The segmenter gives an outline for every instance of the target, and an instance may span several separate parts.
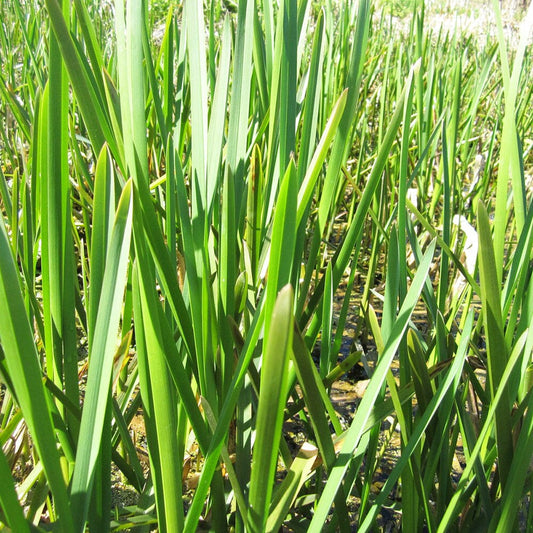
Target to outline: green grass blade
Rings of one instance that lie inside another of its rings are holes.
[[[319,143],[308,167],[300,187],[298,198],[297,225],[299,227],[309,206],[315,186],[327,154],[329,148],[335,136],[339,124],[342,119],[348,95],[348,91],[346,90],[341,94],[332,111]]]
[[[293,258],[296,236],[296,224],[297,176],[294,161],[291,160],[283,180],[275,209],[271,244],[265,307],[266,319],[264,336],[268,338],[270,319],[279,290],[291,280],[294,257]]]
[[[504,490],[513,455],[512,429],[510,423],[510,416],[511,400],[508,389],[500,384],[508,359],[508,354],[504,336],[501,303],[501,289],[492,237],[488,215],[484,206],[480,200],[478,208],[479,264],[480,275],[481,297],[483,309],[483,323],[486,334],[489,387],[491,397],[494,401],[498,389],[502,388],[503,401],[499,405],[496,411],[496,434],[499,456],[499,470]]]
[[[162,288],[187,349],[192,365],[196,365],[196,354],[194,340],[194,332],[190,317],[181,291],[178,282],[175,265],[173,265],[162,235],[159,231],[156,215],[146,187],[141,186],[143,190],[139,191],[135,205],[135,212],[140,223],[138,232],[141,236],[141,227],[144,232],[143,238],[149,247],[151,255],[156,265]],[[180,194],[178,189],[178,198]]]
[[[211,482],[212,477],[219,462],[220,452],[226,438],[231,420],[243,385],[246,374],[261,334],[264,322],[264,306],[261,305],[252,322],[236,368],[233,377],[232,382],[220,413],[217,428],[212,437],[203,468],[202,475],[190,508],[187,514],[184,530],[185,533],[192,533],[197,530],[197,526]]]
[[[493,0],[493,6],[498,24],[498,34],[503,75],[505,98],[505,107],[497,182],[494,239],[494,246],[498,276],[501,282],[504,256],[504,248],[509,214],[507,204],[509,181],[512,186],[514,214],[516,218],[517,231],[521,232],[525,222],[526,199],[522,164],[518,141],[518,134],[516,122],[516,107],[523,62],[530,29],[533,23],[533,6],[530,5],[522,27],[520,40],[513,66],[512,75],[509,77],[509,69],[499,6],[497,2]]]
[[[323,379],[330,372],[335,361],[330,361],[332,344],[332,334],[333,318],[332,314],[333,310],[333,291],[331,283],[331,264],[328,264],[326,271],[325,292],[324,290],[322,317],[321,347],[320,352],[320,374]]]
[[[412,77],[417,68],[416,64],[411,70],[404,89],[399,99],[396,110],[393,115],[388,126],[383,142],[378,153],[353,219],[342,245],[333,259],[334,263],[332,273],[333,286],[336,288],[349,262],[357,242],[361,240],[361,236],[363,232],[364,221],[366,217],[376,189],[382,178],[383,172],[394,141],[401,123],[404,99],[412,91]],[[323,293],[325,279],[321,278],[309,303],[307,309],[300,320],[299,325],[303,330]],[[315,315],[309,331],[313,332],[317,329],[319,322],[319,317]]]
[[[205,453],[209,446],[209,436],[204,421],[198,408],[193,389],[189,381],[188,373],[181,362],[179,354],[167,321],[160,320],[156,327],[162,331],[161,338],[163,341],[164,348],[162,352],[167,361],[168,368],[167,370],[174,381],[196,436],[201,452]],[[139,278],[143,283],[142,287],[144,291],[148,291],[150,286],[148,281],[153,280],[148,274],[150,269],[147,269],[146,280],[144,278],[145,273],[139,274]],[[145,269],[149,266],[148,257],[145,251],[142,251],[142,264]],[[143,296],[146,301],[143,306],[146,307],[150,301],[151,296]],[[152,307],[152,312],[155,313],[156,307]]]
[[[141,385],[143,397],[148,398],[151,405],[150,414],[150,422],[153,426],[154,432],[149,438],[149,443],[155,490],[158,517],[163,531],[181,531],[183,527],[183,508],[181,504],[181,461],[177,459],[178,449],[175,429],[177,425],[175,404],[177,400],[174,389],[172,388],[166,360],[166,346],[165,337],[169,338],[169,332],[163,329],[166,318],[159,304],[156,292],[153,287],[153,266],[145,250],[141,250],[140,244],[136,243],[138,265],[141,307],[141,315],[136,315],[136,322],[143,325],[146,350],[140,355],[143,357],[144,379],[148,386]]]
[[[203,4],[194,0],[186,0],[185,9],[189,63],[189,72],[191,87],[191,134],[192,138],[191,157],[191,205],[193,221],[193,227],[199,225],[200,234],[195,238],[203,240],[202,228],[207,207],[207,189],[206,176],[208,115],[207,110],[208,89],[205,50],[205,33]]]
[[[278,532],[301,488],[309,475],[317,458],[317,448],[308,443],[304,443],[299,450],[290,467],[284,480],[276,489],[273,496],[272,503],[265,529],[268,532]]]
[[[468,483],[473,470],[476,465],[476,461],[483,449],[487,448],[487,441],[494,429],[494,423],[496,412],[499,407],[500,402],[505,401],[504,394],[506,391],[506,386],[522,354],[526,341],[527,333],[524,333],[517,341],[514,348],[509,357],[504,371],[501,378],[500,385],[491,403],[485,419],[485,422],[477,438],[476,444],[471,452],[469,460],[463,471],[455,492],[438,527],[437,533],[443,533],[448,530],[460,511],[466,503],[467,494],[465,494],[465,489]]]
[[[279,83],[279,123],[278,127],[279,141],[279,163],[282,170],[288,167],[290,155],[295,150],[296,106],[297,51],[298,47],[298,40],[296,2],[282,0],[280,6],[280,15],[278,15],[278,27],[276,31],[276,41],[279,37],[283,44],[279,46],[284,50],[279,59],[280,78]],[[278,49],[278,43],[275,48]]]
[[[245,528],[250,529],[247,523],[248,503],[246,500],[240,484],[230,456],[227,447],[223,446],[221,450],[221,456],[225,466],[227,473],[229,479],[235,494],[235,499],[240,510],[241,516],[243,519]],[[209,424],[212,431],[216,430],[217,421],[213,412],[206,399],[202,397],[201,402]]]
[[[311,148],[317,133],[318,114],[320,109],[319,105],[322,98],[322,78],[320,74],[323,69],[324,53],[323,44],[325,39],[324,10],[322,9],[319,14],[314,31],[314,36],[309,69],[306,80],[307,88],[303,103],[304,107],[303,114],[302,131],[300,141],[300,148],[298,160],[298,167],[299,183],[301,184],[305,173],[310,164],[311,158]]]
[[[392,328],[390,336],[382,355],[348,432],[338,458],[331,472],[315,512],[309,531],[320,531],[326,519],[329,510],[338,491],[349,465],[350,459],[364,432],[365,426],[379,392],[389,369],[390,364],[406,330],[411,315],[417,302],[428,275],[428,271],[432,261],[435,247],[435,240],[424,255],[411,286]]]
[[[388,253],[387,264],[387,274],[385,290],[381,328],[381,335],[384,344],[387,342],[397,313],[400,288],[400,272],[401,266],[399,262],[399,249],[398,232],[395,225],[391,231]]]
[[[237,241],[237,217],[241,210],[242,199],[246,198],[244,191],[248,135],[248,118],[250,106],[250,92],[253,69],[252,62],[254,11],[254,1],[239,0],[238,12],[229,109],[226,148],[226,165],[222,187],[223,203],[220,222],[221,240],[219,255],[219,268],[220,298],[226,315],[234,315],[234,290],[237,277],[236,273]],[[224,344],[227,352],[227,340]],[[230,354],[226,353],[226,360]]]
[[[3,451],[0,449],[0,506],[2,513],[0,523],[5,522],[5,524],[11,531],[15,531],[23,533],[30,533],[30,527],[25,519],[23,511],[18,499],[17,493],[14,486],[11,470],[9,466]]]
[[[0,334],[0,339],[5,356],[10,379],[13,384],[17,401],[21,408],[35,447],[43,464],[44,470],[54,497],[54,502],[57,514],[63,522],[65,529],[69,530],[73,528],[71,509],[60,463],[60,456],[57,450],[51,416],[47,408],[47,404],[37,350],[33,340],[33,332],[27,319],[22,292],[3,218],[0,217]]]
[[[9,109],[16,119],[17,122],[25,139],[29,141],[31,138],[31,130],[30,126],[31,120],[26,110],[20,102],[14,92],[9,90],[5,86],[2,78],[0,76],[0,91],[4,99],[9,105]]]
[[[90,343],[92,341],[94,328],[95,327],[105,269],[105,260],[113,225],[115,202],[115,192],[114,188],[115,178],[108,148],[104,145],[97,161],[95,177],[95,189],[93,203],[93,221],[90,262],[91,266],[90,295],[88,317],[89,322],[88,326]]]
[[[368,36],[370,20],[370,1],[362,0],[358,5],[358,10],[355,33],[353,37],[353,41],[348,73],[345,85],[348,89],[347,102],[338,128],[338,132],[332,149],[319,207],[319,230],[322,234],[329,215],[341,167],[346,157],[346,153],[350,143],[350,133],[359,100],[359,91],[366,51],[368,44]]]
[[[522,302],[525,302],[526,291],[525,290],[528,277],[528,265],[533,247],[533,204],[529,209],[526,219],[526,223],[517,243],[511,262],[510,268],[503,290],[503,316],[508,316],[508,321],[505,332],[507,347],[511,346],[514,337],[516,333],[516,328],[522,320],[522,316],[518,319]],[[526,318],[522,324],[527,324]]]
[[[236,187],[236,197],[241,199],[242,186],[240,182],[244,177],[244,166],[247,147],[248,119],[250,100],[250,89],[253,69],[252,62],[253,38],[253,22],[255,2],[250,0],[239,0],[234,57],[233,63],[234,67],[230,103],[228,131],[228,138],[232,141],[227,146],[227,163],[232,174],[237,182]]]
[[[469,340],[473,325],[473,313],[469,313],[469,316],[461,337],[460,345],[454,358],[450,369],[438,388],[435,394],[428,405],[426,410],[414,428],[407,444],[403,450],[402,455],[388,478],[372,508],[361,525],[361,531],[367,531],[371,528],[372,523],[388,495],[394,486],[400,475],[402,470],[407,466],[409,459],[432,420],[436,416],[439,407],[449,390],[453,382],[458,379],[462,370],[467,353]]]
[[[247,245],[250,258],[250,263],[251,271],[249,277],[255,287],[259,282],[259,263],[261,247],[261,218],[264,183],[264,176],[262,166],[262,158],[259,146],[255,145],[252,150],[250,169],[250,175],[248,187],[247,212],[245,232],[244,239]]]
[[[418,405],[422,414],[434,395],[428,370],[426,361],[420,341],[411,329],[408,333],[408,359],[410,364],[413,383],[416,392]]]
[[[309,418],[314,430],[316,440],[323,460],[329,471],[335,460],[335,452],[326,413],[329,413],[336,433],[340,434],[341,428],[325,388],[321,380],[301,333],[297,328],[293,336],[293,347],[291,355],[295,364],[296,374],[301,387],[305,403],[309,412]]]
[[[231,45],[231,28],[229,19],[225,19],[224,24],[222,38],[222,45],[220,61],[216,82],[207,136],[207,145],[209,152],[209,157],[207,163],[207,172],[206,197],[207,201],[206,208],[210,211],[214,200],[217,188],[220,170],[220,164],[222,157],[226,111],[230,73]]]
[[[517,441],[516,448],[508,475],[506,488],[502,495],[502,507],[497,526],[493,527],[491,522],[491,530],[497,531],[502,533],[515,531],[517,524],[516,520],[519,509],[517,502],[519,502],[523,494],[526,478],[530,469],[531,459],[533,456],[533,394],[530,394],[526,415],[521,424],[520,433]],[[495,523],[498,517],[498,513],[494,515],[493,522]]]
[[[71,186],[69,177],[68,146],[68,89],[66,75],[61,59],[58,42],[50,28],[49,67],[50,71],[42,102],[42,120],[39,124],[39,177],[41,181],[42,264],[45,335],[45,342],[47,353],[47,371],[57,384],[63,386],[71,401],[78,402],[78,385],[75,323],[74,319],[75,309],[74,294],[76,290],[74,268],[74,256],[71,232],[71,206],[70,202]],[[77,432],[77,425],[72,419],[69,424],[74,438]]]
[[[262,363],[261,378],[261,386],[258,405],[256,428],[256,438],[253,454],[249,501],[250,501],[249,521],[252,531],[264,531],[271,501],[272,489],[276,469],[279,445],[283,420],[283,409],[287,392],[289,354],[292,345],[293,323],[292,307],[293,303],[293,291],[290,286],[286,286],[280,291],[273,310],[271,320],[270,336],[266,337],[266,345]]]
[[[116,341],[125,287],[130,245],[132,220],[132,182],[128,181],[121,195],[106,256],[106,264],[95,328],[83,411],[80,429],[79,445],[76,455],[76,462],[72,481],[71,494],[73,512],[76,522],[76,531],[82,531],[86,520],[95,466],[102,436],[104,418],[111,382],[113,357],[116,350]]]
[[[95,28],[92,22],[85,3],[81,0],[74,0],[75,9],[84,38],[84,42],[86,46],[87,53],[93,66],[95,72],[101,73],[105,67],[103,55],[98,42]],[[104,93],[104,81],[103,77],[95,76],[95,81],[99,87],[99,91],[101,95]]]
[[[46,0],[46,5],[55,34],[79,104],[81,112],[88,129],[94,149],[99,152],[107,138],[115,154],[113,138],[110,134],[105,114],[101,106],[97,90],[92,84],[87,75],[85,67],[81,60],[62,13],[60,5],[57,0]]]
[[[115,30],[117,41],[117,53],[118,87],[121,104],[121,116],[125,156],[128,172],[141,192],[143,191],[141,181],[146,188],[148,184],[148,171],[147,150],[145,108],[144,93],[145,83],[143,65],[142,32],[143,20],[143,9],[142,2],[136,1],[128,3],[125,11],[123,0],[115,0]]]

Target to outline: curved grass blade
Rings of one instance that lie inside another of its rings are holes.
[[[333,140],[343,115],[347,100],[348,94],[347,88],[342,93],[334,106],[319,143],[314,153],[300,187],[298,198],[297,224],[299,228],[305,212],[308,208],[317,180],[331,143]]]
[[[341,431],[341,427],[325,388],[320,377],[300,331],[296,324],[293,339],[293,347],[290,355],[295,365],[295,371],[303,393],[305,404],[309,412],[309,418],[314,430],[315,436],[322,458],[328,470],[332,468],[335,460],[335,451],[330,431],[326,412],[330,415],[335,431],[339,435]]]
[[[404,89],[399,98],[396,109],[389,123],[383,142],[380,148],[360,201],[357,207],[352,223],[340,248],[332,260],[333,264],[332,277],[333,287],[337,287],[344,271],[349,262],[357,242],[361,240],[365,220],[373,197],[377,187],[381,180],[385,166],[402,120],[404,98],[412,91],[412,78],[419,65],[415,64],[411,70]],[[324,290],[325,280],[323,276],[317,286],[314,293],[309,302],[306,310],[299,321],[299,326],[303,330],[321,298]],[[316,335],[320,322],[320,318],[316,313],[309,329],[309,335]],[[343,113],[346,114],[348,106]]]

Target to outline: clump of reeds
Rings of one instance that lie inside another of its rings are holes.
[[[176,532],[208,527],[216,531],[372,530],[391,509],[404,531],[470,529],[479,524],[494,532],[532,527],[530,462],[533,453],[532,364],[533,338],[533,211],[527,181],[532,162],[531,57],[526,29],[511,59],[499,24],[499,41],[480,48],[472,37],[431,34],[423,2],[414,2],[409,38],[394,38],[386,12],[379,18],[370,2],[249,1],[170,2],[163,22],[140,0],[116,0],[113,7],[79,0],[15,0],[2,4],[0,96],[0,208],[0,523],[14,531],[116,531],[127,528]],[[369,380],[348,421],[341,419],[330,396],[331,386],[360,364]],[[116,477],[139,494],[136,505],[112,505]],[[378,491],[388,445],[396,438],[397,455]],[[155,22],[165,27],[159,42],[151,38]],[[128,429],[141,414],[144,435]],[[288,433],[288,420],[301,429],[297,437]]]

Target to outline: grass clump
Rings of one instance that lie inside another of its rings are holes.
[[[12,0],[2,11],[0,60],[1,169],[0,176],[0,436],[0,522],[11,530],[104,531],[197,531],[353,530],[400,525],[406,531],[471,529],[482,522],[488,530],[509,531],[531,526],[532,374],[533,324],[531,164],[532,124],[529,109],[533,89],[527,13],[517,49],[510,55],[495,1],[496,41],[434,30],[425,4],[400,2],[411,15],[408,34],[397,34],[391,17],[368,2],[269,1],[148,3],[137,0],[109,2]],[[367,381],[342,418],[335,383],[365,371]],[[134,505],[125,505],[113,492],[117,479],[138,495]],[[391,442],[397,451],[392,464],[385,459]]]

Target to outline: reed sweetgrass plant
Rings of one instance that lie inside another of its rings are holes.
[[[381,527],[436,531],[481,527],[495,532],[533,527],[532,488],[533,208],[530,197],[532,156],[530,8],[517,50],[509,54],[495,1],[498,41],[435,31],[425,3],[414,1],[409,34],[397,34],[390,11],[376,12],[371,2],[267,0],[158,2],[154,9],[141,0],[107,2],[11,0],[2,3],[0,97],[2,123],[0,187],[0,523],[13,531],[49,530],[60,531],[188,531],[369,530]],[[348,376],[356,365],[366,370],[368,381],[363,397],[349,405],[353,416],[341,418],[330,391],[335,382]],[[133,420],[142,419],[142,439],[131,429]],[[392,464],[385,459],[391,445],[397,452]],[[120,499],[124,492],[135,492],[134,502]]]

